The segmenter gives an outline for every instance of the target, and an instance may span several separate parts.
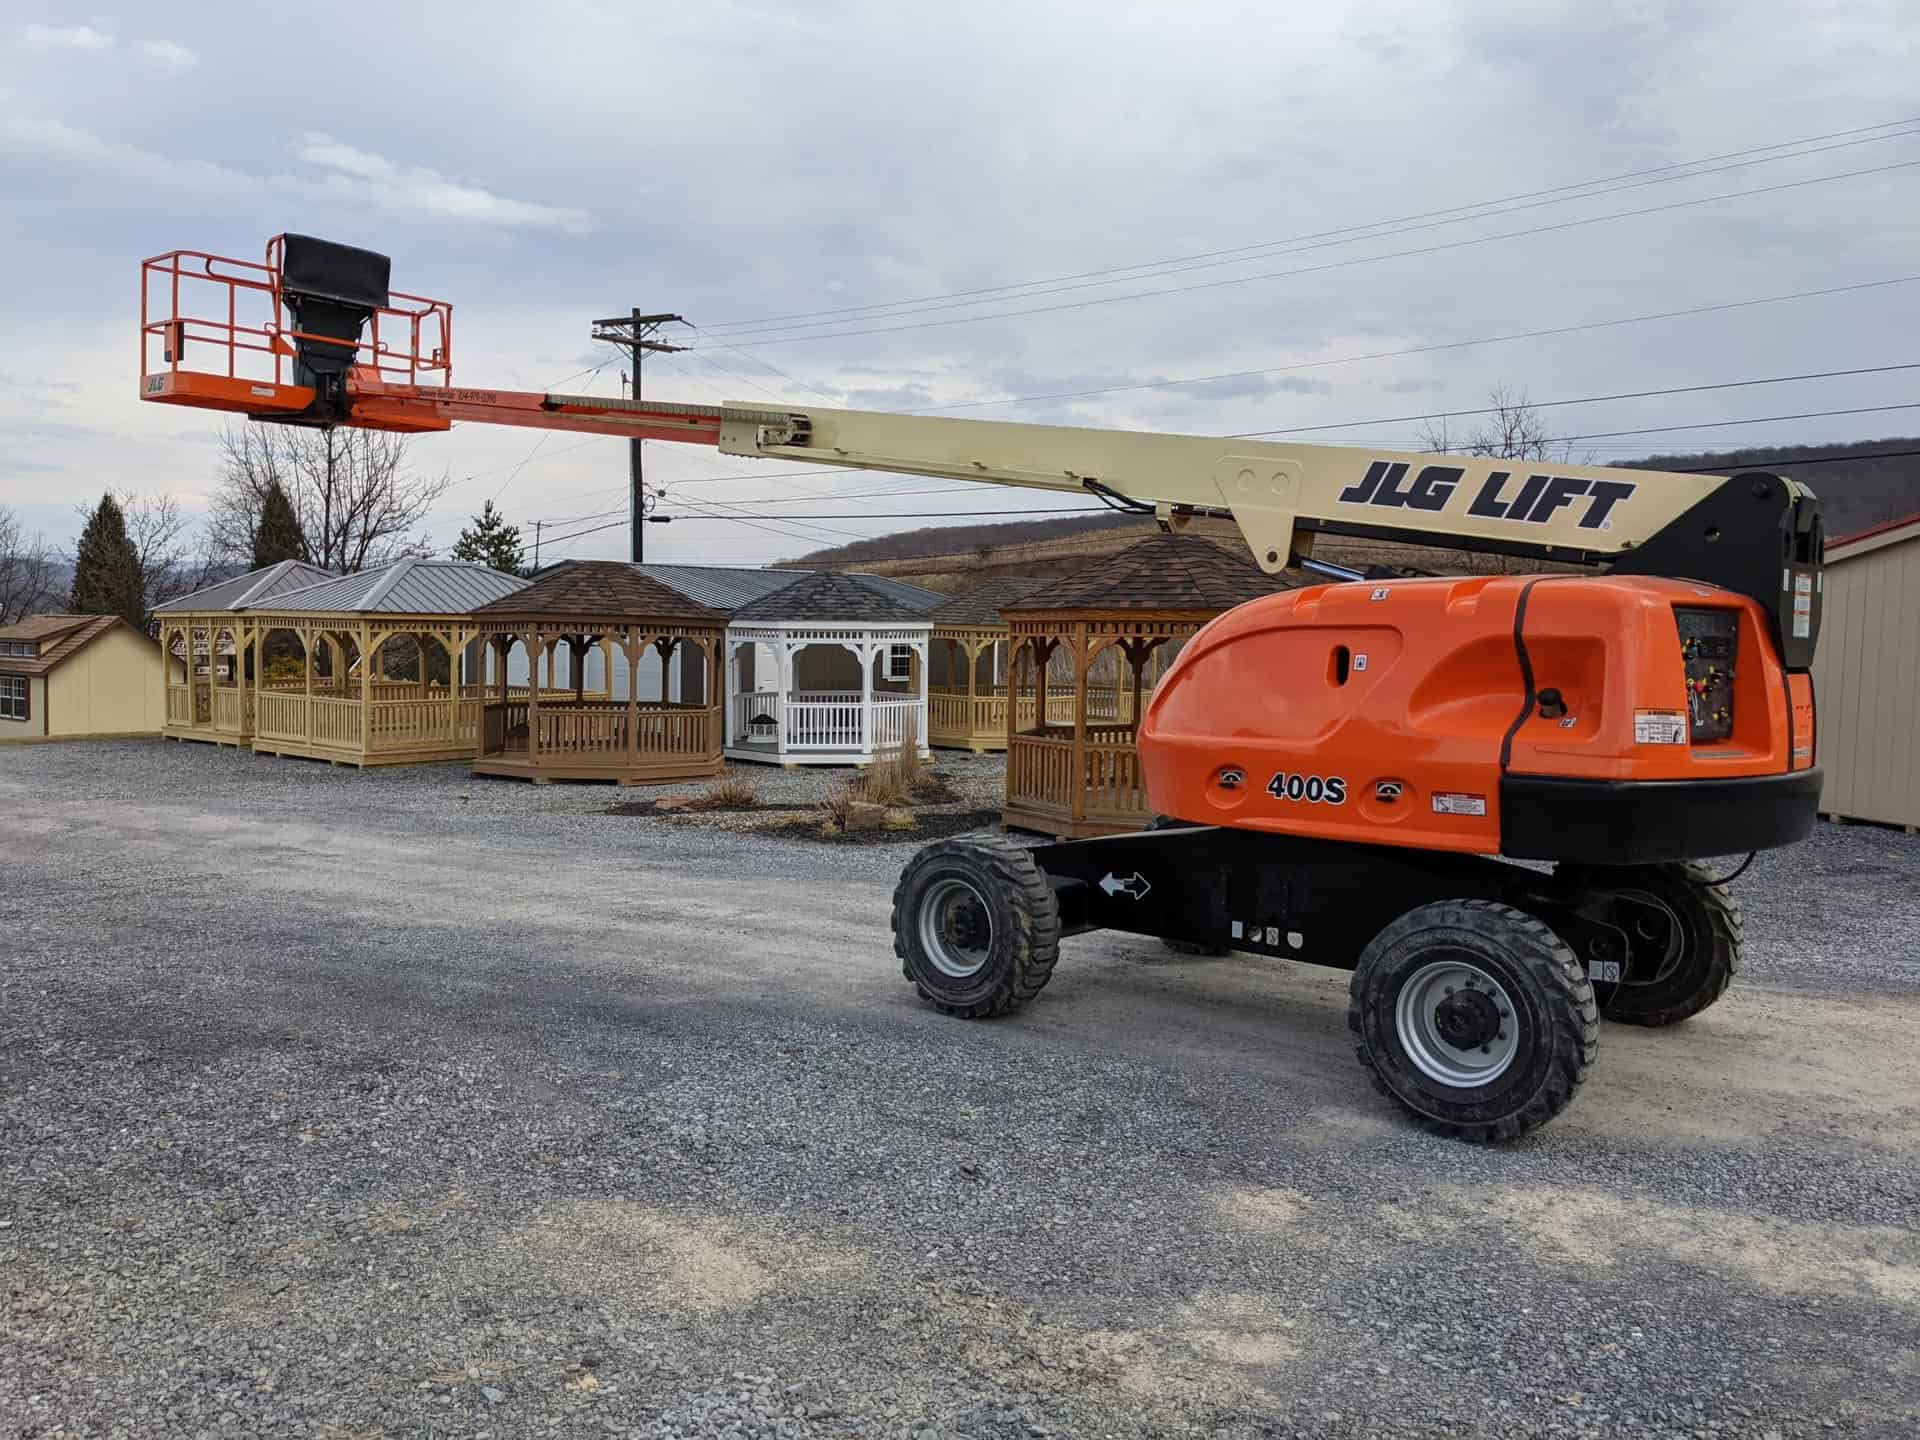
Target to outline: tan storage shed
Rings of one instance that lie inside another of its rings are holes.
[[[162,657],[157,643],[116,616],[44,613],[0,629],[0,744],[28,741],[158,735],[163,720]]]
[[[1829,542],[1824,575],[1822,628],[1813,669],[1816,693],[1818,758],[1826,773],[1819,810],[1828,817],[1874,821],[1920,830],[1920,678],[1920,513]]]

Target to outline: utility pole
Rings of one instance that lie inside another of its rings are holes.
[[[670,323],[687,324],[678,314],[644,314],[635,306],[628,316],[593,321],[593,338],[621,346],[630,352],[631,396],[637,402],[641,397],[641,373],[643,357],[648,353],[668,353],[682,351],[689,347],[667,343],[655,338],[663,325]],[[630,496],[631,512],[630,559],[637,563],[644,559],[644,529],[647,507],[643,476],[642,440],[635,438],[629,441]]]
[[[545,523],[541,520],[535,520],[530,523],[535,531],[533,553],[533,570],[537,572],[539,568],[539,559],[541,544],[541,532]]]

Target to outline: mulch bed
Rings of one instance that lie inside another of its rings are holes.
[[[983,829],[998,830],[1001,826],[1001,812],[995,809],[953,812],[915,813],[916,825],[910,829],[874,828],[826,834],[815,816],[797,817],[756,827],[759,833],[835,845],[860,845],[920,843]]]

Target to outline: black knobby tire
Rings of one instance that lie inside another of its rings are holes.
[[[1168,951],[1176,954],[1204,958],[1221,958],[1231,953],[1230,948],[1222,945],[1163,938],[1159,942]],[[1189,828],[1191,823],[1163,815],[1155,815],[1143,828],[1144,832],[1176,828]]]
[[[972,836],[941,841],[921,848],[904,870],[894,893],[892,916],[894,943],[906,979],[938,1010],[967,1019],[1006,1014],[1031,1000],[1047,983],[1057,959],[1060,934],[1058,908],[1052,889],[1027,850],[999,836]]]
[[[1739,904],[1725,886],[1709,884],[1714,871],[1693,861],[1590,871],[1585,878],[1591,889],[1608,894],[1634,892],[1657,899],[1678,926],[1678,941],[1669,954],[1635,958],[1621,983],[1597,985],[1602,1015],[1610,1021],[1653,1027],[1674,1025],[1710,1007],[1726,992],[1741,963],[1743,920]]]
[[[1385,927],[1367,946],[1352,977],[1348,1023],[1358,1038],[1357,1053],[1381,1091],[1434,1132],[1480,1142],[1512,1140],[1544,1123],[1566,1107],[1596,1056],[1599,1017],[1588,978],[1567,945],[1539,919],[1503,903],[1464,899],[1422,905]],[[1483,1063],[1477,1044],[1470,1053],[1444,1050],[1430,1032],[1424,1041],[1403,1039],[1402,992],[1413,986],[1409,999],[1441,989],[1450,965],[1492,981],[1483,989],[1497,1021],[1505,1068],[1479,1081],[1439,1079],[1428,1067],[1445,1068],[1456,1053],[1462,1068]]]

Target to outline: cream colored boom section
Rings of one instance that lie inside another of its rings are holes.
[[[768,406],[723,405],[718,446],[722,453],[970,480],[1083,494],[1088,479],[1168,513],[1176,506],[1230,510],[1255,557],[1268,572],[1281,568],[1296,551],[1295,526],[1402,532],[1414,542],[1603,560],[1642,543],[1728,481],[1720,477],[1328,446],[808,408],[790,410],[787,424],[767,424]]]

